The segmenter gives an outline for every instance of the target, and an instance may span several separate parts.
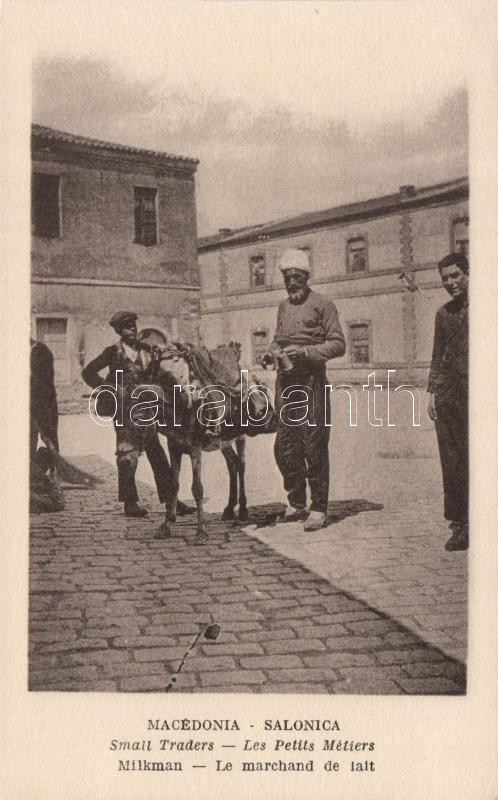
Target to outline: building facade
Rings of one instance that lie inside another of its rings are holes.
[[[440,283],[437,262],[451,250],[468,250],[468,178],[422,188],[403,186],[396,194],[237,230],[221,229],[219,233],[199,239],[199,258],[201,277],[201,332],[205,345],[212,347],[223,341],[238,340],[242,346],[242,362],[256,369],[273,336],[278,304],[286,295],[278,264],[281,253],[288,248],[303,248],[309,253],[311,266],[311,286],[321,293],[330,295],[336,303],[347,340],[347,355],[328,364],[330,382],[362,383],[373,369],[381,381],[387,381],[387,369],[396,369],[395,381],[425,385],[431,354],[435,311],[448,298]]]
[[[32,336],[48,345],[53,352],[60,409],[68,411],[83,408],[82,396],[87,390],[80,378],[82,366],[116,338],[108,320],[117,309],[134,310],[139,316],[139,328],[150,330],[150,340],[161,342],[178,339],[195,340],[199,325],[199,268],[197,257],[195,174],[198,162],[194,159],[103,142],[35,125],[32,129]]]

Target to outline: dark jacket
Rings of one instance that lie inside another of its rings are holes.
[[[441,307],[436,313],[434,340],[432,359],[428,383],[428,392],[433,393],[437,401],[441,402],[450,401],[454,398],[464,399],[468,390],[468,298],[456,298]]]
[[[119,341],[105,348],[102,353],[86,365],[82,371],[82,377],[86,384],[93,389],[105,384],[119,390],[116,380],[118,370],[122,371],[123,388],[130,386],[136,386],[146,382],[146,370],[143,352],[139,357],[137,362],[132,361],[125,352],[122,342]],[[101,392],[98,397],[97,412],[100,416],[112,416],[115,412],[115,402],[110,392]],[[105,377],[100,373],[103,369],[107,370]]]

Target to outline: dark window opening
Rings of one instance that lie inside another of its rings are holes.
[[[467,216],[454,220],[453,225],[453,250],[456,252],[463,252],[468,258],[469,252],[469,220]]]
[[[366,323],[352,323],[350,327],[351,360],[353,364],[368,364],[371,360],[371,347],[370,326]]]
[[[147,246],[153,246],[157,244],[157,225],[156,202],[157,189],[142,187],[134,187],[134,194],[135,230],[135,243]]]
[[[354,237],[356,238],[349,239],[347,245],[347,264],[349,272],[364,272],[368,270],[368,254],[366,242],[364,237]]]
[[[44,238],[60,238],[60,207],[59,194],[60,180],[59,176],[39,173],[34,173],[32,184],[32,217],[33,235]]]
[[[269,335],[268,330],[263,328],[252,331],[252,346],[253,364],[260,364],[263,356],[268,351],[269,341]]]
[[[250,258],[250,268],[251,286],[254,287],[266,286],[266,268],[264,255],[257,255]]]

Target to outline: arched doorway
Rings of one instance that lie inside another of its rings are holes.
[[[140,338],[146,342],[151,345],[156,345],[160,347],[165,347],[167,344],[167,339],[166,335],[159,330],[154,328],[143,328],[139,333]]]

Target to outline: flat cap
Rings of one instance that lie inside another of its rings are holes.
[[[132,321],[136,321],[137,317],[136,313],[128,311],[119,311],[114,314],[110,320],[109,324],[115,329],[121,328],[125,322]]]
[[[309,257],[306,251],[298,249],[287,249],[282,255],[280,259],[279,266],[280,270],[283,271],[287,269],[298,269],[305,272],[310,273]]]

